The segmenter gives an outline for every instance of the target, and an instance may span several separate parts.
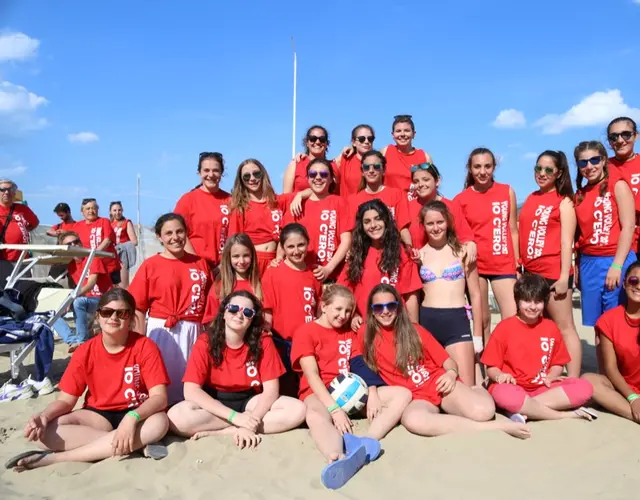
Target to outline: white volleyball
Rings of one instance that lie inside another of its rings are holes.
[[[340,374],[333,379],[329,385],[329,392],[340,408],[348,414],[355,414],[364,408],[367,402],[368,396],[368,386],[361,377],[353,373],[349,372],[345,374]]]

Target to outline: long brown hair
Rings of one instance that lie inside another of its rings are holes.
[[[609,176],[608,161],[608,155],[605,147],[600,141],[584,141],[579,143],[574,150],[574,158],[577,164],[581,153],[587,150],[594,150],[598,152],[604,164],[603,172],[604,176],[599,187],[599,196],[604,196],[608,189],[608,180]],[[580,204],[584,199],[584,195],[582,183],[584,179],[580,168],[577,167],[576,182],[577,189],[576,200],[576,205]]]
[[[552,159],[559,173],[555,181],[556,192],[561,196],[573,199],[574,193],[571,181],[567,157],[563,151],[546,150],[537,157],[536,164],[544,157],[548,157]]]
[[[427,212],[432,211],[440,213],[444,218],[447,224],[447,231],[446,233],[447,243],[453,250],[454,254],[459,255],[462,250],[462,246],[456,234],[454,218],[444,202],[437,200],[431,200],[422,207],[419,216],[419,222],[423,227]]]
[[[471,169],[473,162],[473,157],[477,155],[487,154],[491,156],[494,169],[494,173],[497,165],[496,158],[493,152],[487,148],[480,147],[473,150],[470,154],[468,158],[466,166],[467,172],[464,188],[467,188],[474,185],[474,181]],[[494,180],[494,176],[492,174],[492,180]]]
[[[246,247],[250,252],[252,261],[248,273],[248,278],[254,293],[258,300],[262,300],[262,292],[258,266],[256,250],[249,236],[244,233],[237,233],[227,238],[223,251],[219,268],[219,276],[214,285],[218,287],[217,294],[221,300],[232,293],[236,283],[236,278],[235,271],[231,264],[231,250],[233,245],[240,245]]]
[[[244,166],[251,164],[256,165],[262,174],[261,182],[263,195],[266,199],[268,206],[273,209],[277,206],[277,201],[275,193],[267,171],[263,164],[255,159],[251,158],[241,162],[238,168],[232,191],[230,210],[238,210],[244,214],[244,212],[248,206],[249,202],[249,192],[242,178],[242,170]]]
[[[368,299],[367,306],[366,327],[364,341],[363,356],[366,363],[370,369],[377,373],[378,369],[375,359],[375,341],[379,332],[380,326],[371,309],[374,296],[379,293],[390,293],[398,303],[397,315],[393,324],[394,338],[396,349],[396,367],[404,376],[408,375],[408,367],[424,359],[424,354],[422,342],[409,317],[400,293],[392,285],[381,283],[372,289]]]

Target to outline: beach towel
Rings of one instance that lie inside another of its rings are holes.
[[[54,348],[54,343],[53,330],[46,324],[47,316],[38,314],[29,316],[25,321],[17,321],[9,316],[0,317],[0,344],[9,344],[28,343],[35,339],[35,381],[42,381],[47,374],[52,364]]]

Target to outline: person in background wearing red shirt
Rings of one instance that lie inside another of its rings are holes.
[[[479,274],[483,309],[483,320],[485,343],[491,333],[491,314],[488,297],[489,283],[497,302],[502,320],[515,315],[516,307],[513,298],[513,289],[516,279],[516,264],[519,260],[519,251],[516,196],[510,186],[496,182],[494,178],[496,163],[494,154],[486,148],[477,148],[471,152],[467,164],[467,174],[464,191],[457,195],[454,199],[460,206],[467,222],[473,232],[478,249],[477,265]]]
[[[224,173],[224,160],[222,154],[215,152],[204,152],[199,154],[198,171],[201,181],[200,185],[182,196],[177,202],[174,212],[180,214],[186,222],[189,232],[185,248],[186,252],[205,258],[212,269],[217,266],[228,235],[230,194],[220,189],[221,178]]]
[[[255,448],[261,440],[260,434],[272,434],[284,432],[297,427],[304,421],[305,408],[302,402],[290,397],[280,396],[278,380],[285,370],[271,337],[263,334],[263,323],[260,303],[253,294],[243,290],[235,292],[224,298],[213,324],[198,339],[191,354],[183,380],[185,400],[170,409],[168,414],[172,431],[181,436],[196,439],[219,434],[232,434],[238,448]]]
[[[531,273],[541,275],[546,279],[552,293],[546,309],[560,330],[571,358],[567,366],[568,377],[579,377],[581,370],[582,348],[573,317],[573,249],[577,223],[573,199],[574,195],[566,155],[561,151],[546,150],[538,156],[534,170],[534,177],[539,189],[531,194],[522,205],[519,216],[519,242],[523,273]]]
[[[311,161],[318,159],[325,160],[327,151],[330,144],[329,133],[325,127],[318,125],[314,125],[307,130],[303,139],[302,144],[305,151],[304,155],[300,154],[287,165],[284,175],[283,186],[283,193],[295,193],[306,190],[309,186],[308,177],[308,166]],[[337,167],[334,163],[332,167],[337,175]]]
[[[46,235],[56,238],[58,237],[60,233],[73,230],[76,223],[72,216],[70,206],[66,203],[58,203],[53,210],[59,218],[61,222],[58,224],[52,226],[47,231]]]
[[[353,234],[353,243],[345,266],[338,279],[338,283],[347,287],[354,293],[356,302],[356,313],[351,322],[354,332],[359,329],[367,312],[366,306],[370,290],[379,283],[388,283],[397,288],[405,301],[412,321],[418,322],[419,313],[418,294],[421,286],[416,266],[402,248],[399,233],[388,208],[382,201],[375,199],[359,205],[356,216],[356,224]]]
[[[475,263],[477,258],[477,247],[474,241],[474,234],[468,224],[459,204],[442,196],[438,191],[441,181],[441,175],[435,164],[429,163],[422,163],[411,167],[412,181],[414,188],[414,198],[408,202],[410,221],[409,229],[414,247],[418,249],[423,247],[428,241],[424,226],[420,220],[420,216],[423,206],[433,200],[441,201],[445,204],[452,215],[456,234],[463,247],[462,260],[469,264]]]
[[[130,277],[129,279],[130,270],[135,265],[137,257],[136,252],[136,247],[138,243],[137,236],[132,222],[124,217],[122,204],[119,200],[110,203],[109,209],[111,224],[114,231],[116,249],[121,265],[120,275],[121,279],[120,286],[125,289],[129,286]]]
[[[99,216],[99,207],[95,198],[84,198],[81,204],[81,210],[84,220],[76,223],[73,230],[78,233],[83,247],[111,253],[115,256],[101,259],[110,275],[111,280],[114,285],[119,285],[121,281],[120,272],[121,265],[116,253],[115,242],[116,238],[110,220]]]
[[[636,261],[627,268],[624,282],[627,298],[626,304],[618,306],[604,313],[598,320],[595,327],[596,335],[596,345],[599,352],[599,370],[601,374],[586,373],[582,377],[593,385],[593,400],[610,412],[640,424],[640,344],[639,340],[640,328],[640,262]]]
[[[56,401],[49,404],[43,411],[32,416],[25,427],[24,436],[28,441],[37,443],[44,450],[34,450],[21,453],[7,462],[6,466],[19,472],[63,462],[94,462],[114,456],[125,456],[163,438],[170,427],[166,413],[167,401],[166,386],[169,380],[158,349],[152,341],[130,329],[136,305],[132,296],[124,289],[114,288],[101,297],[98,309],[98,316],[101,332],[74,352],[58,386],[60,392]],[[79,398],[86,393],[82,409],[73,410]]]
[[[631,251],[635,228],[635,212],[633,195],[629,186],[618,174],[617,169],[609,171],[607,154],[604,145],[597,141],[583,141],[574,149],[574,156],[577,167],[575,210],[578,228],[577,246],[578,260],[578,277],[581,294],[582,322],[583,326],[594,326],[602,313],[622,303],[624,299],[624,291],[621,278],[628,266],[636,260],[635,252]],[[588,183],[583,187],[584,178]]]
[[[312,439],[329,464],[322,472],[321,478],[324,485],[332,490],[341,487],[368,461],[375,461],[381,453],[380,440],[398,423],[404,410],[411,400],[410,391],[399,387],[380,387],[370,386],[367,413],[370,423],[366,438],[354,436],[351,420],[330,395],[327,387],[338,374],[347,374],[350,370],[350,359],[358,353],[357,334],[350,329],[350,319],[355,309],[355,298],[348,288],[338,285],[332,285],[325,290],[320,306],[322,312],[317,320],[300,327],[296,332],[293,343],[291,357],[294,369],[302,374],[299,396],[306,406],[306,420]]]
[[[344,199],[332,193],[337,181],[332,164],[328,160],[314,159],[307,166],[308,185],[312,192],[310,198],[303,201],[301,214],[297,217],[290,211],[285,214],[284,223],[298,222],[306,228],[310,237],[308,250],[309,256],[308,262],[312,266],[315,277],[321,282],[336,278],[351,244],[351,230],[353,226],[348,205]]]
[[[396,289],[387,284],[378,284],[371,292],[368,302],[366,322],[359,331],[364,361],[371,370],[379,375],[387,385],[404,387],[412,392],[412,401],[405,410],[401,418],[401,423],[409,432],[424,436],[436,436],[457,432],[476,430],[501,430],[515,437],[523,439],[530,437],[530,430],[525,424],[503,419],[494,421],[495,408],[492,397],[480,386],[470,387],[458,382],[457,365],[427,330],[411,321]]]
[[[203,324],[207,324],[214,320],[222,300],[233,292],[243,290],[253,293],[260,302],[263,297],[256,251],[249,236],[243,233],[238,233],[232,235],[227,239],[216,278],[209,292],[205,313],[203,319]]]
[[[476,384],[475,365],[475,354],[481,352],[483,347],[483,335],[482,306],[478,274],[475,263],[465,265],[461,260],[462,247],[456,235],[451,214],[443,202],[435,200],[425,204],[420,215],[429,241],[420,251],[420,264],[419,274],[423,284],[423,299],[420,309],[420,324],[431,332],[434,337],[457,364],[461,381],[470,387]],[[466,305],[465,288],[469,293],[472,314],[475,319],[472,336]],[[479,376],[478,383],[483,382]]]
[[[239,166],[233,188],[230,206],[231,210],[229,228],[229,235],[240,233],[245,233],[251,238],[257,254],[257,261],[261,278],[269,265],[276,257],[277,246],[284,213],[289,210],[295,215],[301,215],[301,200],[309,197],[312,191],[308,188],[295,194],[276,195],[265,167],[258,160],[249,159],[242,162]]]
[[[183,399],[183,386],[181,381],[193,346],[201,332],[206,302],[213,280],[209,266],[205,259],[187,252],[186,247],[188,229],[182,216],[174,213],[161,215],[155,225],[155,232],[163,247],[162,252],[144,260],[128,289],[135,298],[137,307],[136,314],[138,331],[144,332],[158,345],[171,380],[168,390],[169,404],[175,404]]]
[[[562,376],[563,367],[571,360],[560,331],[553,321],[542,316],[550,294],[549,286],[542,276],[526,273],[517,282],[514,288],[514,295],[518,310],[517,315],[501,321],[494,330],[480,359],[486,367],[490,383],[489,390],[497,406],[509,412],[511,420],[525,423],[525,419],[548,420],[575,418],[590,420],[598,417],[591,409],[581,407],[591,398],[593,389],[590,383],[583,379]]]
[[[8,179],[0,179],[0,243],[5,244],[28,244],[30,240],[29,233],[38,227],[39,223],[39,219],[29,207],[23,204],[15,202],[15,198],[18,187],[14,182]],[[0,261],[11,262],[10,269],[8,265],[5,273],[7,278],[10,275],[14,265],[20,257],[21,251],[15,250],[4,250],[0,252]]]

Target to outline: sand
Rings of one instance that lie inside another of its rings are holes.
[[[376,462],[365,467],[343,488],[334,492],[325,489],[319,481],[324,462],[305,429],[297,430],[281,435],[266,436],[256,451],[237,450],[229,437],[213,437],[194,442],[168,437],[169,457],[156,462],[136,454],[124,459],[110,459],[94,464],[62,464],[18,474],[4,469],[0,470],[0,499],[26,498],[75,499],[222,499],[314,499],[331,498],[370,499],[407,498],[496,500],[585,499],[639,499],[640,489],[637,478],[640,465],[640,428],[637,424],[602,412],[596,422],[572,420],[532,423],[532,439],[522,442],[497,431],[451,435],[435,438],[424,438],[412,435],[398,427],[383,441],[384,455]],[[22,438],[23,425],[31,414],[42,409],[55,398],[55,394],[0,405],[0,460],[2,464],[14,454],[33,447]],[[579,328],[584,350],[585,370],[593,371],[595,367],[592,328]],[[70,358],[63,343],[58,343],[51,377],[57,382]],[[8,379],[8,357],[0,358],[0,385]],[[357,429],[366,429],[366,422],[358,422]],[[575,321],[580,324],[579,311]]]

